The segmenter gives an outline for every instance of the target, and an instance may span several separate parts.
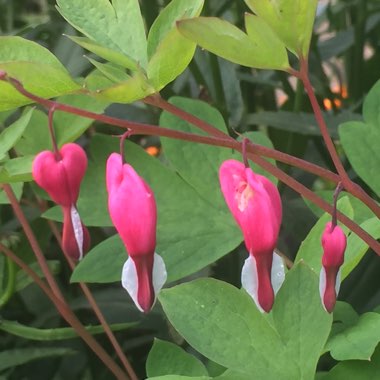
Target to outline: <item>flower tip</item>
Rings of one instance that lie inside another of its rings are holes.
[[[167,279],[167,274],[164,262],[161,256],[154,252],[154,255],[149,257],[141,257],[129,258],[125,263],[122,272],[122,285],[127,291],[138,309],[145,314],[149,312],[154,306],[157,296]]]

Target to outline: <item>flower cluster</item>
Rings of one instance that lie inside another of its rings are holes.
[[[275,295],[283,283],[285,276],[284,264],[281,258],[275,251],[282,219],[282,208],[281,199],[276,186],[264,176],[254,173],[248,165],[235,160],[227,160],[220,166],[219,175],[221,189],[228,207],[242,232],[246,248],[249,254],[243,266],[241,277],[242,286],[252,298],[260,311],[269,312],[273,306]],[[108,195],[108,207],[111,219],[124,244],[129,257],[126,261],[122,270],[122,286],[127,290],[138,309],[143,312],[150,311],[154,304],[158,293],[167,279],[166,267],[162,258],[155,252],[156,242],[157,209],[154,195],[150,187],[136,172],[132,166],[123,162],[122,154],[112,153],[107,160],[106,171],[106,184]],[[64,216],[63,239],[63,249],[70,257],[80,260],[89,247],[89,235],[79,216],[76,205],[78,199],[80,186],[87,167],[87,158],[82,148],[76,144],[66,144],[57,152],[44,151],[37,155],[33,164],[33,178],[50,195],[51,199],[62,207]],[[333,310],[339,288],[339,270],[343,262],[346,238],[341,228],[334,223],[328,223],[322,237],[323,254],[320,278],[320,293],[323,306],[329,313]]]

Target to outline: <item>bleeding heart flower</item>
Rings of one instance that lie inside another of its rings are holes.
[[[341,280],[340,281],[341,273],[340,268],[344,261],[344,254],[346,247],[347,239],[342,229],[337,225],[333,226],[332,222],[328,222],[325,227],[321,240],[323,249],[322,264],[322,268],[320,274],[320,280],[319,287],[322,304],[326,311],[330,313],[333,311],[336,301],[337,296],[339,292]]]
[[[273,306],[274,296],[284,281],[284,266],[282,260],[274,251],[277,242],[282,216],[282,210],[281,199],[276,186],[265,177],[255,173],[241,162],[234,160],[226,160],[220,167],[219,174],[221,189],[227,204],[236,221],[242,230],[246,247],[249,253],[249,257],[245,262],[242,271],[242,286],[251,296],[260,310],[269,312]]]
[[[33,177],[37,184],[47,192],[53,201],[62,207],[64,218],[64,222],[62,244],[64,252],[73,259],[78,260],[82,259],[84,253],[89,249],[90,243],[90,239],[88,231],[81,221],[76,207],[76,203],[79,195],[80,188],[80,184],[84,176],[87,166],[87,158],[83,149],[79,145],[72,143],[64,145],[56,154],[50,151],[43,151],[36,156],[33,162],[32,172]]]
[[[128,292],[139,310],[147,312],[153,307],[156,297],[166,280],[167,276],[165,265],[162,258],[155,252],[157,215],[156,204],[153,192],[145,182],[128,163],[124,165],[120,154],[114,153],[107,159],[106,176],[107,190],[109,195],[108,204],[111,219],[126,248],[129,258],[124,265],[122,273],[122,285]]]

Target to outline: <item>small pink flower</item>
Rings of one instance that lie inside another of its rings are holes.
[[[163,259],[155,252],[156,242],[156,234],[157,214],[155,198],[151,189],[129,164],[123,164],[121,155],[113,152],[107,160],[106,175],[107,190],[109,195],[108,204],[111,219],[125,246],[130,259],[127,260],[123,268],[122,277],[122,285],[129,293],[139,310],[147,313],[154,304],[156,297],[166,280],[167,275]]]
[[[274,251],[277,242],[282,216],[282,210],[281,199],[276,186],[265,177],[254,173],[250,168],[246,168],[241,162],[234,160],[227,160],[220,167],[219,174],[221,189],[227,204],[238,225],[242,230],[246,247],[249,253],[249,257],[244,264],[242,271],[242,285],[251,296],[260,310],[269,312],[273,305],[275,292],[277,292],[284,279],[284,267],[281,258]]]
[[[320,282],[319,287],[322,304],[326,311],[330,313],[333,311],[336,301],[337,296],[339,292],[341,280],[340,279],[340,268],[343,264],[344,260],[344,254],[346,247],[347,239],[342,229],[337,225],[333,226],[331,222],[328,222],[325,227],[321,240],[323,249],[322,264],[322,268],[320,274]]]
[[[89,249],[90,243],[90,237],[87,229],[82,223],[79,216],[76,205],[80,189],[80,185],[85,173],[87,166],[87,158],[83,149],[79,145],[72,143],[64,145],[59,151],[57,155],[50,151],[42,151],[34,158],[32,170],[33,177],[37,184],[47,192],[53,201],[62,207],[64,218],[64,222],[62,244],[64,252],[73,259],[80,260],[85,252]]]

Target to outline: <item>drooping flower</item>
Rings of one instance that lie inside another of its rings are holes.
[[[108,206],[111,219],[126,248],[129,258],[124,265],[122,273],[122,285],[128,292],[139,310],[147,313],[153,306],[157,295],[165,282],[167,277],[165,265],[162,258],[155,252],[156,240],[157,208],[154,195],[151,189],[129,164],[123,164],[121,154],[114,153],[107,159],[106,180],[108,195]]]
[[[275,185],[265,177],[255,173],[241,162],[234,160],[227,160],[220,166],[219,175],[221,189],[227,204],[233,216],[243,233],[245,243],[249,256],[242,269],[242,285],[254,300],[260,310],[269,312],[273,305],[275,292],[277,292],[284,279],[284,267],[281,258],[274,252],[277,242],[282,216],[282,209],[281,198]]]
[[[319,287],[322,304],[326,311],[330,313],[333,311],[336,301],[337,296],[339,292],[341,280],[340,279],[340,269],[344,261],[344,254],[347,241],[346,236],[341,228],[337,225],[334,226],[332,222],[328,222],[325,227],[321,241],[323,249],[322,264],[322,268],[320,274],[320,280]]]
[[[83,149],[79,145],[72,143],[64,145],[56,154],[50,151],[42,151],[34,158],[32,170],[33,177],[37,184],[47,192],[53,201],[62,207],[63,214],[64,218],[63,223],[63,229],[62,246],[65,253],[72,258],[79,261],[90,247],[90,239],[88,231],[81,221],[76,206],[80,189],[80,185],[85,173],[87,166],[87,158]]]

